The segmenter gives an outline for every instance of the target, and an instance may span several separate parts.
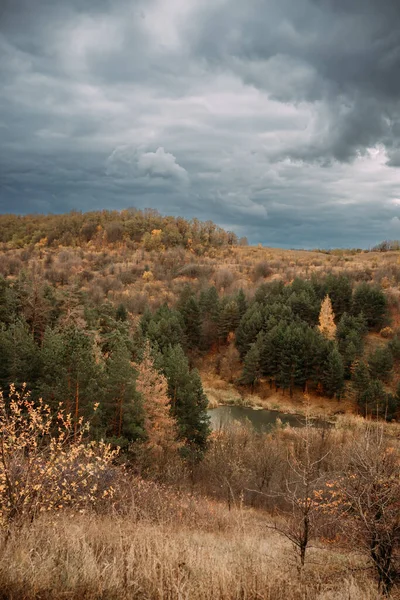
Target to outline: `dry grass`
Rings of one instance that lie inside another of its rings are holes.
[[[64,598],[75,600],[117,600],[130,599],[153,600],[254,600],[375,600],[374,585],[359,568],[354,557],[321,549],[310,552],[310,562],[301,574],[297,569],[291,546],[274,532],[265,528],[265,517],[249,510],[237,509],[229,511],[214,503],[200,499],[192,502],[190,510],[181,517],[178,502],[170,512],[167,507],[163,519],[154,519],[154,515],[133,508],[125,516],[65,515],[54,521],[48,517],[15,534],[2,549],[0,556],[0,598],[11,600],[50,600]]]

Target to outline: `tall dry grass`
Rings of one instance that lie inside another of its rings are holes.
[[[44,516],[32,524],[15,531],[8,541],[2,540],[0,555],[0,598],[6,600],[49,600],[65,598],[72,600],[232,600],[369,600],[376,599],[375,585],[357,562],[357,557],[320,548],[311,551],[309,563],[302,573],[298,570],[290,544],[266,527],[266,517],[255,511],[239,508],[229,511],[223,506],[209,500],[171,493],[154,485],[143,484],[143,489],[132,489],[132,500],[125,514],[64,514],[57,517]]]

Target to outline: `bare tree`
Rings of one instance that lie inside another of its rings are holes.
[[[345,474],[334,481],[328,483],[330,509],[340,515],[343,529],[349,540],[368,556],[377,575],[379,591],[388,596],[400,575],[400,454],[398,446],[384,437],[383,429],[375,425],[366,429],[362,438],[355,438],[351,446],[348,467]]]
[[[305,427],[297,430],[293,434],[293,441],[287,451],[287,455],[283,465],[283,474],[281,483],[276,492],[266,493],[265,495],[275,498],[274,508],[277,518],[273,525],[268,526],[284,536],[290,541],[298,552],[301,566],[305,565],[306,553],[311,539],[316,536],[321,516],[319,505],[318,495],[324,480],[323,462],[330,453],[327,443],[327,437],[319,434],[307,417]]]

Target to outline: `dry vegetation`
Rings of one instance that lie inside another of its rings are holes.
[[[300,574],[290,544],[272,531],[267,529],[268,518],[250,509],[238,508],[228,509],[214,502],[188,497],[180,500],[164,491],[158,494],[155,486],[127,508],[125,515],[65,514],[57,518],[43,517],[30,526],[19,531],[2,548],[0,556],[0,598],[19,600],[67,598],[74,600],[94,599],[203,600],[259,599],[272,600],[313,600],[371,600],[376,598],[375,584],[365,574],[359,557],[347,552],[333,551],[323,547],[311,551],[309,564]]]
[[[101,479],[93,463],[98,460],[92,447],[79,435],[80,411],[94,401],[89,383],[84,391],[79,372],[72,387],[70,369],[60,392],[47,372],[39,382],[52,400],[56,392],[67,394],[76,414],[66,420],[66,448],[55,443],[53,455],[42,442],[53,432],[50,417],[31,445],[29,423],[19,446],[7,422],[13,411],[7,403],[12,396],[5,392],[3,428],[9,435],[0,467],[4,522],[0,538],[0,599],[26,600],[62,598],[96,600],[138,599],[201,600],[375,600],[380,592],[398,597],[400,528],[398,495],[399,489],[399,427],[397,423],[371,424],[354,415],[357,406],[348,383],[340,400],[326,397],[315,385],[306,396],[300,388],[284,392],[262,376],[254,389],[238,381],[243,368],[232,331],[206,349],[186,347],[191,366],[198,366],[210,406],[237,404],[316,416],[338,414],[333,428],[295,430],[280,428],[263,435],[237,425],[212,434],[208,444],[204,433],[202,460],[179,452],[187,441],[175,440],[176,424],[170,414],[169,382],[146,349],[144,362],[138,351],[138,323],[147,310],[154,312],[165,304],[175,307],[188,283],[196,295],[214,285],[221,300],[243,290],[246,303],[252,299],[261,283],[280,281],[286,284],[298,277],[308,279],[313,275],[345,274],[353,284],[364,281],[378,284],[386,291],[392,324],[365,335],[364,357],[400,333],[400,263],[398,250],[366,252],[356,250],[318,251],[286,250],[249,246],[211,225],[128,211],[121,213],[95,213],[87,218],[77,213],[65,218],[76,229],[65,232],[62,217],[4,217],[0,225],[0,275],[4,276],[3,297],[26,326],[24,341],[29,338],[43,365],[46,356],[51,366],[52,348],[42,355],[46,331],[53,329],[55,343],[63,345],[62,332],[72,326],[90,343],[94,383],[108,382],[103,420],[115,420],[115,438],[122,439],[123,402],[132,409],[134,392],[144,397],[144,430],[137,435],[136,417],[121,454],[108,448]],[[124,336],[126,356],[118,356],[110,341],[118,325]],[[383,389],[394,392],[400,379],[398,359]],[[93,479],[76,489],[75,472],[82,476],[81,454]],[[11,317],[5,314],[3,331],[14,331]],[[22,473],[35,475],[21,486]],[[128,229],[138,219],[140,232]],[[124,318],[119,321],[116,312],[122,305]],[[8,221],[17,233],[7,234]],[[363,481],[362,493],[352,484]],[[48,499],[38,501],[38,489]],[[58,234],[52,231],[52,223],[61,228]],[[133,394],[125,387],[125,375]]]

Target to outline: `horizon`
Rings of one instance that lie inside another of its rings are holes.
[[[273,248],[320,249],[370,249],[383,241],[400,239],[400,4],[394,0],[298,0],[251,0],[244,6],[240,0],[117,0],[112,3],[107,0],[5,0],[0,9],[0,48],[4,58],[0,65],[0,214],[23,214],[125,209],[135,204],[139,210],[150,206],[164,214],[212,221],[254,244]]]

